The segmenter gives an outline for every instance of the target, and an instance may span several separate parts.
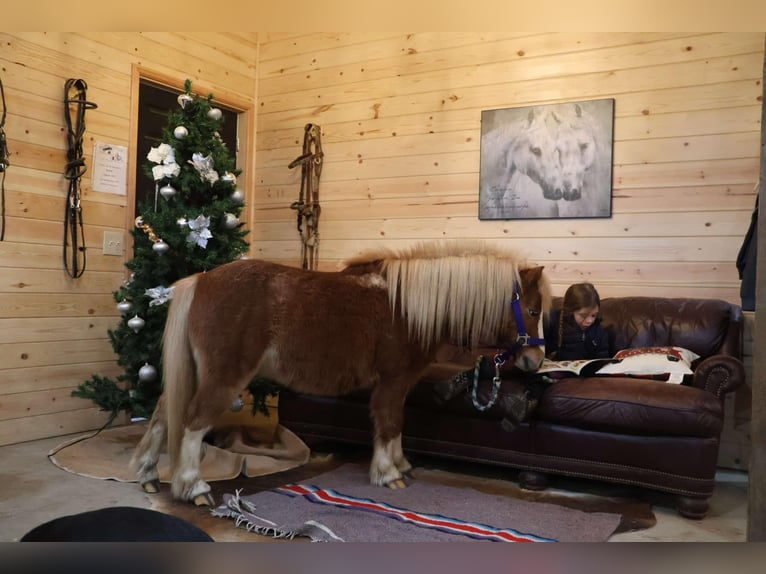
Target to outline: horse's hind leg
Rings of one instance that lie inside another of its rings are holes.
[[[412,467],[403,454],[401,443],[401,435],[403,424],[403,414],[404,400],[409,389],[408,379],[396,379],[377,384],[372,391],[370,406],[375,432],[373,456],[370,468],[370,479],[372,484],[394,488],[404,487],[403,474],[409,472]]]
[[[167,432],[167,425],[164,394],[159,400],[145,433],[135,450],[130,463],[131,468],[136,472],[138,482],[146,492],[151,494],[159,492],[160,488],[157,466],[162,446],[164,444]]]
[[[173,475],[171,489],[175,499],[192,501],[197,505],[213,505],[213,500],[209,493],[211,489],[208,483],[202,479],[199,468],[202,455],[202,442],[204,437],[213,426],[209,425],[195,430],[185,427],[177,466]]]
[[[235,381],[235,385],[227,384],[214,387],[210,379],[200,380],[197,391],[188,406],[185,419],[183,436],[177,463],[174,472],[171,486],[174,497],[180,500],[192,501],[197,505],[214,505],[214,500],[210,494],[211,486],[201,477],[200,464],[203,453],[203,439],[212,428],[219,416],[226,411],[247,383],[247,379],[234,374],[230,369],[199,369],[203,372],[218,372],[217,379],[223,381]],[[241,385],[236,383],[241,380]]]

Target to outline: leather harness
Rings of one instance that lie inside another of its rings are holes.
[[[5,230],[5,214],[6,210],[5,201],[5,180],[6,170],[9,165],[9,155],[6,137],[4,130],[6,115],[6,109],[5,96],[2,82],[0,79],[0,98],[2,102],[2,115],[0,118],[0,172],[2,173],[1,194],[0,223],[0,241],[4,240]]]
[[[81,79],[68,79],[65,84],[64,103],[68,145],[65,178],[69,181],[65,208],[63,250],[63,258],[66,271],[73,278],[79,278],[85,272],[86,258],[86,250],[84,234],[80,187],[81,177],[87,171],[83,155],[83,137],[85,130],[85,110],[98,108],[95,103],[86,100],[87,83]]]
[[[302,268],[313,270],[317,268],[319,240],[318,225],[321,209],[319,203],[319,182],[323,161],[323,153],[321,145],[321,129],[319,125],[308,123],[305,127],[302,154],[288,165],[289,170],[300,165],[302,173],[299,199],[291,204],[291,208],[297,211],[297,229],[302,242],[301,252]]]

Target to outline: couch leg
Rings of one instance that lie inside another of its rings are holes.
[[[697,520],[704,518],[708,512],[709,506],[708,498],[694,498],[683,496],[679,496],[677,499],[677,509],[680,515],[686,518]]]
[[[521,471],[519,474],[519,484],[521,488],[529,490],[537,491],[546,490],[548,483],[547,475],[533,471]]]

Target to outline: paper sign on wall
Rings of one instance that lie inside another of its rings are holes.
[[[92,186],[94,191],[126,195],[127,153],[127,147],[111,144],[96,142],[94,146]]]

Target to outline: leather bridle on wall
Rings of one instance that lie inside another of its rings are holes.
[[[65,84],[64,103],[68,145],[65,177],[69,182],[65,209],[63,251],[64,266],[68,274],[73,278],[79,278],[85,272],[86,252],[81,201],[81,177],[87,171],[83,155],[83,137],[85,130],[85,110],[98,108],[95,103],[86,100],[87,83],[81,79],[68,79]]]
[[[6,211],[5,200],[5,180],[6,170],[9,165],[9,155],[4,127],[6,118],[6,107],[4,90],[2,80],[0,80],[0,99],[2,102],[2,114],[0,117],[0,171],[2,180],[0,183],[0,200],[1,204],[0,209],[0,241],[4,240],[5,228],[5,215]]]
[[[302,244],[301,252],[302,268],[314,270],[317,266],[319,242],[318,225],[321,209],[319,203],[319,182],[323,161],[323,153],[321,145],[321,127],[315,124],[309,123],[305,126],[302,154],[288,165],[289,170],[300,165],[302,173],[300,194],[299,199],[291,204],[291,209],[297,210],[297,228]]]

